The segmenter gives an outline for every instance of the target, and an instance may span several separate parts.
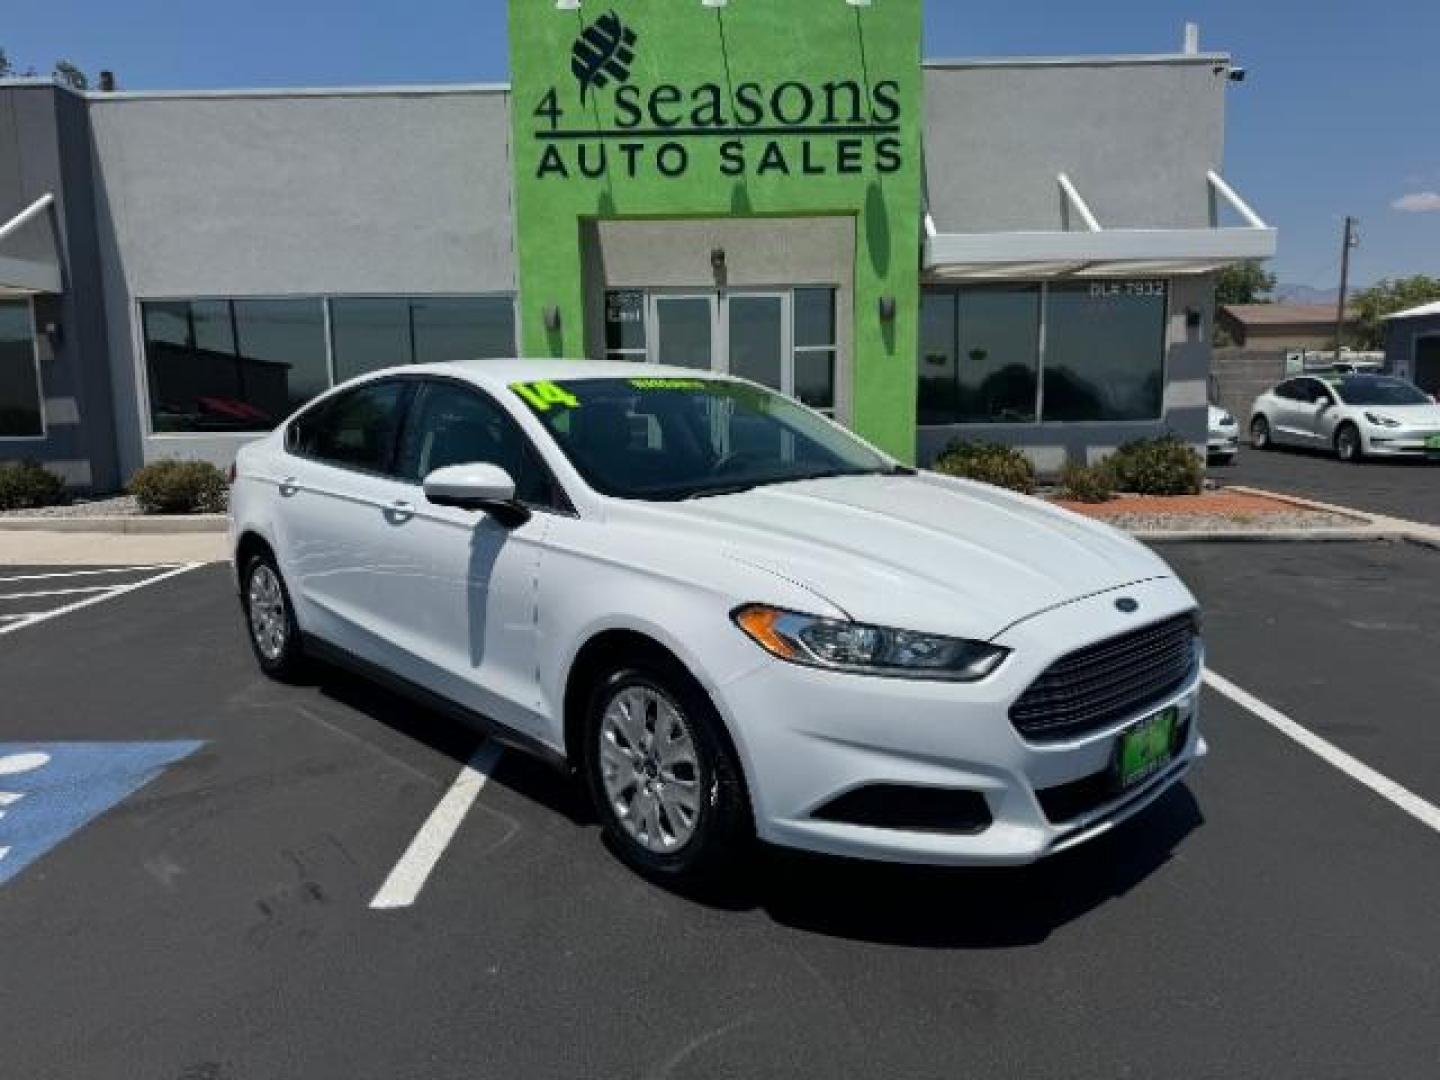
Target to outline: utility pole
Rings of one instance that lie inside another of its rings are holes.
[[[1345,322],[1349,269],[1350,250],[1358,245],[1359,239],[1354,230],[1356,219],[1348,215],[1344,219],[1340,284],[1337,306],[1335,338],[1335,364],[1340,364],[1342,341]]]

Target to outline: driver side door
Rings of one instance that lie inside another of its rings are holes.
[[[519,426],[491,397],[470,383],[442,378],[420,380],[410,407],[397,452],[396,474],[410,492],[404,513],[392,519],[387,580],[394,591],[391,601],[405,627],[404,642],[413,664],[412,680],[517,731],[538,737],[545,733],[537,673],[538,628],[536,606],[541,548],[556,512],[568,504]],[[528,521],[509,528],[486,513],[430,504],[423,493],[423,478],[441,466],[481,462],[502,466],[516,482],[516,499],[533,511]]]

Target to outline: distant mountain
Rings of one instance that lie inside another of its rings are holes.
[[[1318,289],[1307,285],[1279,283],[1274,290],[1273,299],[1277,302],[1300,304],[1335,304],[1338,299],[1338,288]]]

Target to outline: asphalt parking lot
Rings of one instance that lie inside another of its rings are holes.
[[[1358,464],[1346,464],[1322,452],[1287,448],[1261,452],[1244,442],[1232,465],[1211,465],[1208,475],[1219,483],[1245,485],[1440,526],[1440,464],[1414,460],[1390,461],[1368,460]]]
[[[1225,695],[1205,694],[1209,760],[1147,813],[1087,846],[1026,870],[974,872],[883,867],[764,852],[723,903],[706,904],[657,891],[613,861],[572,788],[548,769],[506,752],[412,905],[377,911],[371,902],[476,747],[475,737],[358,679],[325,669],[298,688],[269,683],[254,669],[224,567],[191,568],[0,636],[0,846],[4,1076],[231,1080],[242,1077],[710,1077],[714,1076],[1435,1077],[1440,1068],[1440,833]],[[1166,545],[1164,553],[1205,603],[1211,668],[1428,804],[1440,803],[1440,670],[1433,661],[1440,596],[1440,552],[1406,544]]]

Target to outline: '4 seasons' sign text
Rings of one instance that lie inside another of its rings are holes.
[[[582,125],[570,126],[555,86],[545,91],[532,111],[537,121],[534,137],[543,143],[535,177],[562,179],[652,175],[670,179],[684,177],[697,167],[714,168],[722,176],[815,176],[897,172],[902,166],[900,87],[894,79],[869,83],[843,78],[814,83],[790,79],[769,84],[746,80],[728,88],[709,81],[686,87],[664,82],[647,88],[629,81],[638,35],[609,12],[586,27],[574,44],[570,65],[581,90]],[[599,123],[602,99],[608,99],[610,116]]]

